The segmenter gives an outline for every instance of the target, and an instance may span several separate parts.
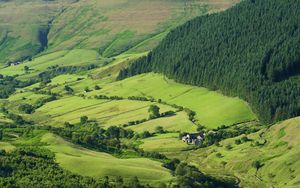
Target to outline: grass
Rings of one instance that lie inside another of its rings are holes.
[[[196,10],[204,5],[197,2],[189,11],[183,7],[190,6],[179,1],[154,1],[144,0],[142,1],[132,0],[125,2],[122,0],[116,0],[113,2],[106,0],[94,1],[79,2],[73,5],[61,14],[59,18],[54,21],[52,28],[49,34],[49,51],[78,48],[87,49],[99,49],[100,54],[107,57],[116,55],[129,49],[156,34],[161,33],[183,22],[183,20],[187,20],[204,13]],[[145,43],[143,48],[146,52],[154,47],[149,43]],[[153,41],[160,41],[162,38],[152,38]]]
[[[231,139],[227,139],[221,142],[221,147],[213,146],[182,154],[182,158],[187,157],[187,161],[197,165],[202,170],[209,174],[228,175],[235,176],[241,180],[241,186],[246,187],[296,187],[300,186],[300,164],[299,160],[300,152],[300,140],[297,134],[300,130],[300,118],[297,117],[272,126],[270,129],[266,129],[254,134],[248,135],[248,138],[254,140],[238,145],[234,143],[235,138]],[[252,166],[252,162],[257,160],[264,164],[257,172]],[[258,141],[262,139],[267,141],[265,145],[261,146],[253,145],[255,141]],[[229,150],[225,146],[230,144],[233,148]],[[217,157],[216,153],[221,153],[222,157]],[[283,135],[281,130],[285,130],[285,134]],[[258,135],[262,133],[262,138]]]
[[[47,3],[43,1],[30,0],[28,1],[14,0],[16,1],[0,1],[0,13],[1,11],[0,20],[0,65],[9,61],[14,61],[25,56],[31,56],[35,54],[40,48],[40,44],[38,38],[38,32],[41,27],[45,27],[50,19],[56,15],[71,1],[65,0],[57,2]]]
[[[49,70],[50,67],[55,66],[82,66],[95,63],[95,64],[99,64],[99,62],[101,63],[102,58],[98,58],[98,55],[96,51],[90,50],[86,50],[79,49],[75,50],[67,51],[65,50],[56,52],[41,56],[36,58],[32,61],[29,61],[20,65],[15,66],[11,66],[0,70],[0,74],[12,76],[15,75],[20,75],[19,79],[20,78],[23,79],[27,79],[36,75],[41,72]],[[24,67],[24,66],[28,66],[30,69],[29,73],[25,74]]]
[[[46,95],[40,94],[36,94],[30,91],[26,91],[20,90],[19,91],[12,95],[8,98],[8,101],[12,103],[25,103],[34,105],[37,101],[41,99],[49,97]]]
[[[128,127],[130,129],[136,132],[138,132],[140,133],[145,131],[154,132],[156,127],[159,126],[163,127],[164,130],[170,131],[190,132],[196,132],[197,126],[192,123],[192,122],[188,120],[186,113],[182,112],[180,112],[175,115],[175,116],[160,118],[149,121],[136,125]]]
[[[167,102],[173,104],[181,105],[189,108],[197,112],[197,118],[201,124],[205,125],[209,128],[215,128],[223,124],[228,125],[238,122],[247,120],[256,119],[255,115],[251,111],[248,105],[243,101],[237,98],[232,98],[224,96],[216,92],[207,90],[208,89],[179,84],[165,78],[161,75],[150,73],[141,75],[118,82],[106,83],[101,80],[93,80],[84,76],[72,75],[63,75],[53,79],[50,85],[55,86],[51,92],[63,93],[63,88],[66,83],[72,87],[76,93],[81,93],[91,97],[100,94],[111,96],[115,95],[124,97],[133,96],[142,96],[153,97]],[[132,121],[147,118],[147,107],[143,102],[125,101],[114,101],[107,103],[101,105],[102,101],[91,99],[83,99],[76,97],[56,101],[47,105],[36,111],[49,115],[53,122],[61,124],[65,121],[69,121],[74,123],[79,121],[79,117],[84,114],[97,121],[103,126],[123,124]],[[197,127],[188,120],[184,112],[182,112],[172,117],[161,118],[130,127],[133,131],[142,132],[146,130],[153,132],[156,126],[160,126],[169,131],[195,132]],[[102,89],[97,91],[93,91],[89,93],[83,93],[84,88],[88,85],[92,90],[95,85],[99,85]],[[85,79],[77,82],[78,76]]]
[[[1,23],[0,28],[0,64],[18,60],[29,56],[33,56],[39,52],[41,46],[38,35],[40,29],[48,27],[48,23],[52,20],[54,20],[50,25],[50,31],[48,37],[48,47],[45,53],[67,50],[79,49],[94,50],[107,57],[117,55],[131,48],[131,53],[150,51],[163,37],[154,37],[166,32],[175,27],[197,16],[212,12],[218,11],[231,6],[237,2],[237,0],[224,0],[217,2],[214,0],[210,0],[206,2],[198,1],[188,2],[184,1],[134,0],[125,1],[121,0],[116,0],[112,2],[108,0],[79,1],[73,4],[73,0],[65,0],[57,2],[50,2],[31,0],[24,1],[16,0],[12,2],[9,1],[1,2],[0,11],[1,12],[0,19]]]
[[[221,125],[228,125],[243,121],[256,119],[256,117],[249,107],[247,103],[237,98],[227,97],[217,92],[208,90],[204,88],[191,86],[180,84],[166,78],[158,74],[150,73],[148,74],[139,75],[122,81],[101,85],[102,89],[98,91],[94,91],[88,94],[90,96],[97,94],[103,94],[111,96],[114,95],[126,97],[129,96],[141,96],[152,97],[156,99],[161,99],[169,103],[183,106],[196,111],[197,115],[196,117],[200,123],[210,128],[215,128]],[[89,80],[81,83],[83,85],[88,85]]]
[[[143,119],[147,119],[149,115],[148,110],[149,106],[153,103],[148,102],[136,101],[124,100],[116,101],[112,101],[92,99],[84,99],[80,97],[69,97],[48,103],[36,111],[37,115],[44,115],[50,119],[45,119],[45,121],[50,122],[54,125],[63,125],[64,122],[79,123],[80,116],[88,116],[92,120],[97,121],[101,126],[106,127],[113,125],[119,125],[127,123],[130,121],[140,120]],[[168,106],[164,105],[159,105],[161,109],[161,113],[173,109]]]
[[[86,176],[101,177],[108,176],[121,176],[125,178],[130,178],[136,175],[142,182],[149,182],[153,183],[166,182],[172,179],[172,177],[169,171],[161,166],[162,164],[159,162],[144,158],[122,159],[116,158],[110,154],[99,152],[92,151],[72,144],[66,141],[59,137],[49,133],[44,135],[41,140],[43,142],[49,144],[46,147],[55,153],[57,162],[64,168],[72,172],[80,174]]]
[[[10,152],[14,150],[15,148],[16,147],[11,144],[7,142],[0,142],[0,150],[5,150],[6,152]]]
[[[0,112],[0,123],[12,123],[12,120],[11,120],[7,118],[6,118],[4,114]]]
[[[147,138],[142,140],[143,144],[140,145],[140,149],[141,148],[147,151],[155,151],[163,153],[174,152],[174,151],[178,152],[192,148],[194,146],[190,146],[185,143],[179,139],[179,134],[177,133],[169,133],[165,134],[161,134],[154,137]]]

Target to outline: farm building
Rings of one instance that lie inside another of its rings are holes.
[[[182,137],[182,141],[187,143],[190,144],[196,144],[202,142],[204,138],[204,134],[202,133],[196,133],[192,134],[186,134],[186,135]]]

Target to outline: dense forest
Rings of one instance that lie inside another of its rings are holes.
[[[300,84],[299,80],[300,68],[300,0],[247,0],[224,12],[196,18],[173,30],[168,35],[148,56],[138,59],[128,68],[121,71],[118,77],[120,79],[151,71],[164,74],[168,77],[182,83],[206,87],[213,90],[219,90],[227,95],[240,97],[248,102],[261,121],[269,123],[300,115]]]

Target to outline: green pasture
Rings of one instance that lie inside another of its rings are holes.
[[[129,78],[122,81],[101,85],[102,89],[101,90],[88,93],[88,96],[92,96],[98,94],[102,94],[111,96],[114,95],[126,97],[131,96],[139,96],[152,97],[156,99],[161,99],[171,104],[175,104],[192,109],[198,113],[196,117],[200,123],[210,128],[214,128],[224,124],[224,125],[228,125],[239,122],[256,119],[256,117],[249,107],[247,103],[238,98],[227,97],[215,91],[210,91],[204,88],[180,84],[168,79],[160,74],[149,73]],[[88,81],[86,80],[86,85]]]
[[[153,137],[147,138],[142,140],[143,144],[140,145],[140,149],[141,148],[147,151],[155,151],[164,153],[173,152],[175,151],[178,152],[192,148],[193,148],[193,145],[189,145],[184,142],[180,139],[179,138],[179,133],[167,133],[165,134],[161,134]]]
[[[75,123],[79,123],[81,116],[88,116],[90,120],[99,122],[100,126],[107,127],[113,125],[121,125],[129,122],[143,119],[147,119],[149,116],[148,109],[152,102],[137,101],[123,100],[113,101],[93,99],[86,99],[79,97],[73,96],[75,97],[68,97],[55,101],[48,103],[42,107],[37,110],[37,115],[44,115],[48,118],[43,122],[45,123],[50,121],[54,125],[61,125],[65,122]],[[159,104],[162,113],[169,110],[174,110],[168,106]],[[35,116],[35,114],[32,115]]]
[[[72,144],[65,141],[61,138],[55,135],[49,133],[44,135],[41,140],[43,142],[49,144],[46,147],[55,153],[57,162],[64,168],[72,172],[80,174],[86,176],[101,177],[108,176],[121,176],[125,178],[130,178],[136,175],[142,182],[149,182],[153,183],[166,182],[172,179],[172,177],[170,173],[167,169],[163,168],[161,163],[149,159],[143,158],[122,159],[116,158],[110,154],[89,150]]]
[[[90,64],[98,64],[103,60],[99,57],[97,52],[93,50],[89,50],[77,49],[75,50],[68,51],[66,50],[60,51],[44,55],[36,58],[31,61],[27,61],[21,64],[16,66],[12,66],[2,69],[0,69],[0,74],[13,76],[14,75],[20,75],[20,78],[26,79],[36,75],[41,72],[51,70],[51,67],[56,66],[62,67],[65,66],[82,66]],[[26,66],[30,67],[29,68],[29,72],[25,73],[24,67]]]
[[[128,129],[130,129],[136,132],[138,132],[140,133],[145,131],[154,132],[156,127],[160,126],[163,127],[164,130],[174,132],[180,131],[181,132],[197,132],[197,126],[195,125],[190,121],[189,120],[185,112],[179,112],[175,115],[170,117],[164,117],[145,122],[140,124],[128,127]]]

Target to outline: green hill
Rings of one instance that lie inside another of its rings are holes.
[[[0,20],[0,64],[12,62],[33,56],[43,50],[47,45],[44,40],[47,38],[47,30],[48,30],[52,20],[58,15],[59,15],[64,8],[70,4],[73,0],[50,1],[36,0],[29,0],[24,1],[20,0],[11,0],[7,1],[0,1],[0,13],[1,11]]]
[[[294,77],[299,75],[300,59],[299,53],[300,47],[300,17],[298,13],[300,2],[296,0],[283,1],[279,0],[250,0],[244,1],[232,8],[221,13],[199,17],[171,31],[165,39],[147,56],[136,61],[131,67],[120,72],[119,79],[138,74],[151,71],[162,73],[179,82],[206,87],[214,90],[219,89],[225,94],[233,96],[238,96],[249,102],[253,110],[262,122],[272,122],[300,115],[300,104],[294,101],[300,101],[300,81]]]
[[[220,146],[213,146],[184,154],[189,158],[186,160],[198,165],[199,168],[206,171],[207,173],[226,176],[236,176],[241,182],[241,187],[299,187],[300,185],[299,177],[300,173],[300,169],[299,158],[300,152],[299,148],[300,144],[299,136],[297,134],[300,130],[300,118],[296,117],[276,124],[269,128],[260,131],[256,133],[247,135],[248,141],[240,144],[236,144],[236,141],[244,136],[224,140],[220,142]],[[257,171],[253,164],[256,160],[261,163],[261,167]],[[233,148],[227,149],[229,144]]]
[[[169,29],[173,28],[196,16],[212,11],[220,10],[230,6],[238,1],[225,0],[220,4],[209,1],[205,3],[199,2],[173,1],[164,0],[160,1],[140,0],[142,1],[132,0],[127,1],[119,0],[110,1],[108,0],[60,0],[62,1],[54,0],[49,1],[45,0],[11,0],[7,1],[0,1],[0,64],[7,63],[28,59],[44,50],[48,53],[62,50],[81,49],[95,50],[100,54],[104,56],[112,56],[133,48],[131,51],[140,52],[152,49],[165,36]]]

